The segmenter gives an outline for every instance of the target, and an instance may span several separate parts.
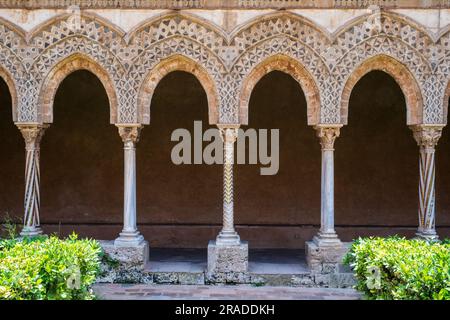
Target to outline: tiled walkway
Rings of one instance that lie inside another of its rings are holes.
[[[100,299],[128,300],[267,300],[354,300],[361,299],[361,295],[353,289],[304,288],[298,287],[270,287],[268,286],[256,287],[244,285],[234,286],[176,285],[151,285],[141,284],[137,285],[115,284],[98,284],[94,286],[94,291]]]

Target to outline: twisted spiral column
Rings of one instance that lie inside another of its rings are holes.
[[[234,202],[233,198],[234,194],[233,185],[233,175],[234,153],[234,144],[238,135],[238,126],[226,127],[219,127],[224,144],[224,158],[223,171],[224,175],[223,186],[223,227],[216,240],[217,245],[240,245],[240,238],[234,228]]]
[[[418,125],[410,127],[413,131],[414,137],[420,147],[419,168],[420,179],[419,180],[419,207],[418,211],[419,223],[418,231],[416,235],[419,238],[430,240],[434,240],[439,239],[435,229],[435,149],[442,132],[442,126],[430,125]]]
[[[334,143],[336,139],[340,134],[340,129],[341,125],[329,126],[331,125],[323,126],[320,125],[315,127],[317,136],[320,140],[322,151],[321,191],[321,227],[319,233],[314,237],[314,241],[319,244],[340,244],[340,241],[334,229]]]
[[[18,127],[25,141],[26,149],[25,184],[24,209],[24,217],[23,228],[20,235],[30,237],[42,234],[42,230],[40,227],[40,150],[40,142],[48,125],[30,124],[17,124]]]
[[[139,140],[139,136],[142,126],[137,124],[138,125],[117,125],[121,137],[124,144],[124,210],[123,214],[124,218],[124,222],[123,229],[119,236],[114,242],[116,246],[126,246],[128,247],[140,245],[144,240],[144,239],[137,229],[136,206],[136,144]]]

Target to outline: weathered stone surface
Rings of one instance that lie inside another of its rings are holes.
[[[291,279],[292,285],[295,285],[303,287],[311,287],[315,286],[314,277],[312,274],[304,274],[300,275],[293,275]]]
[[[117,260],[120,264],[121,268],[128,268],[133,267],[138,269],[143,270],[148,261],[149,253],[149,246],[147,241],[145,241],[141,244],[137,246],[129,247],[118,247],[114,245],[114,241],[99,241],[105,253],[112,259]]]
[[[185,272],[187,273],[179,273],[179,278],[178,280],[179,284],[184,285],[201,285],[205,283],[205,280],[204,273],[189,273]]]
[[[310,242],[306,242],[306,257],[308,265],[312,272],[319,273],[335,273],[339,271],[339,266],[342,262],[343,258],[348,250],[348,244],[342,243],[337,243],[334,245],[321,246],[313,241],[308,241]]]
[[[336,273],[334,274],[330,274],[330,278],[329,287],[332,288],[351,288],[356,285],[356,279],[352,273]]]
[[[322,287],[329,287],[330,281],[330,274],[314,274],[314,282],[317,286]]]
[[[215,241],[210,241],[208,248],[208,263],[207,270],[208,274],[225,273],[223,274],[234,273],[244,273],[248,272],[248,243],[243,241],[238,245],[227,246],[223,245],[217,245]]]
[[[178,284],[179,282],[179,277],[178,273],[172,272],[174,273],[164,272],[158,272],[160,273],[155,273],[153,274],[154,282],[160,284]]]
[[[99,241],[103,249],[106,256],[101,263],[101,270],[100,275],[96,281],[100,283],[151,283],[152,279],[148,275],[143,273],[144,268],[148,261],[149,251],[148,242],[144,241],[141,245],[134,247],[118,247],[114,245],[114,241]]]
[[[209,272],[205,273],[205,283],[210,284],[247,284],[251,283],[251,278],[250,274],[241,272],[233,272],[211,273],[207,273]]]

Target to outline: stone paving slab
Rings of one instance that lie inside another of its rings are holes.
[[[279,286],[275,287],[267,286],[257,287],[245,285],[228,286],[186,285],[158,285],[136,284],[96,284],[93,289],[98,298],[109,300],[358,300],[362,298],[361,294],[353,289],[315,288],[283,287]]]

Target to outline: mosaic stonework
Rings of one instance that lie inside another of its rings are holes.
[[[59,83],[71,72],[84,68],[97,75],[104,85],[110,99],[112,123],[139,123],[146,124],[150,123],[151,95],[159,80],[167,73],[163,67],[170,60],[170,71],[181,70],[193,73],[199,78],[208,95],[210,123],[229,124],[247,123],[248,98],[242,99],[249,83],[256,83],[255,79],[272,70],[280,70],[290,74],[299,81],[308,99],[309,124],[346,124],[346,106],[351,86],[366,73],[376,69],[386,71],[396,79],[407,98],[414,94],[414,101],[408,102],[408,124],[446,124],[447,106],[446,100],[450,73],[450,31],[445,29],[436,35],[414,21],[398,14],[384,11],[359,17],[348,22],[333,33],[305,18],[290,12],[259,15],[229,32],[208,21],[186,13],[167,13],[145,21],[127,32],[100,16],[82,11],[82,15],[63,14],[52,18],[27,32],[8,20],[0,19],[0,74],[11,88],[14,104],[14,118],[15,122],[52,123],[52,100]],[[286,66],[286,61],[292,61],[295,67]]]

